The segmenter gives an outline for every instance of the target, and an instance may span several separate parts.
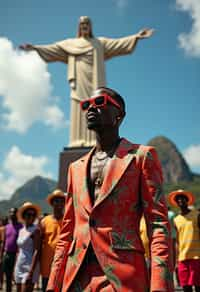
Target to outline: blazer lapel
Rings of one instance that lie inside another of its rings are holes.
[[[136,147],[125,139],[122,139],[122,140],[115,153],[110,163],[103,182],[98,198],[95,203],[94,208],[98,205],[109,195],[116,185],[133,159],[135,156],[136,158],[137,147]]]
[[[77,170],[77,174],[79,177],[78,182],[81,182],[78,187],[78,195],[81,202],[83,206],[86,210],[88,214],[90,214],[92,209],[92,204],[89,192],[88,185],[88,165],[95,148],[91,148],[90,152],[80,159],[80,163],[77,165],[78,169]]]

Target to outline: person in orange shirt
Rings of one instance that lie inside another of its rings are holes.
[[[53,214],[48,215],[43,218],[40,223],[41,227],[42,237],[41,258],[40,265],[40,271],[42,278],[42,288],[43,292],[47,291],[46,290],[47,285],[52,263],[58,238],[60,231],[61,226],[64,212],[65,199],[65,195],[64,194],[61,190],[57,189],[52,193],[47,196],[47,202],[50,204],[53,209]]]

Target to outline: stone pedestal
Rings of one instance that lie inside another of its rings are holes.
[[[68,168],[70,163],[78,159],[85,154],[90,151],[92,147],[65,147],[61,153],[60,151],[59,164],[59,171],[58,184],[58,188],[59,188],[65,192],[66,192],[67,186],[67,174]]]

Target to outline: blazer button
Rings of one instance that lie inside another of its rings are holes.
[[[89,221],[89,226],[91,227],[95,227],[96,225],[96,220],[92,218],[90,218]]]

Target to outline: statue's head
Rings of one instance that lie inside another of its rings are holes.
[[[79,21],[77,37],[82,37],[80,36],[87,37],[93,38],[92,28],[92,24],[91,19],[87,16],[81,16],[79,19]]]

